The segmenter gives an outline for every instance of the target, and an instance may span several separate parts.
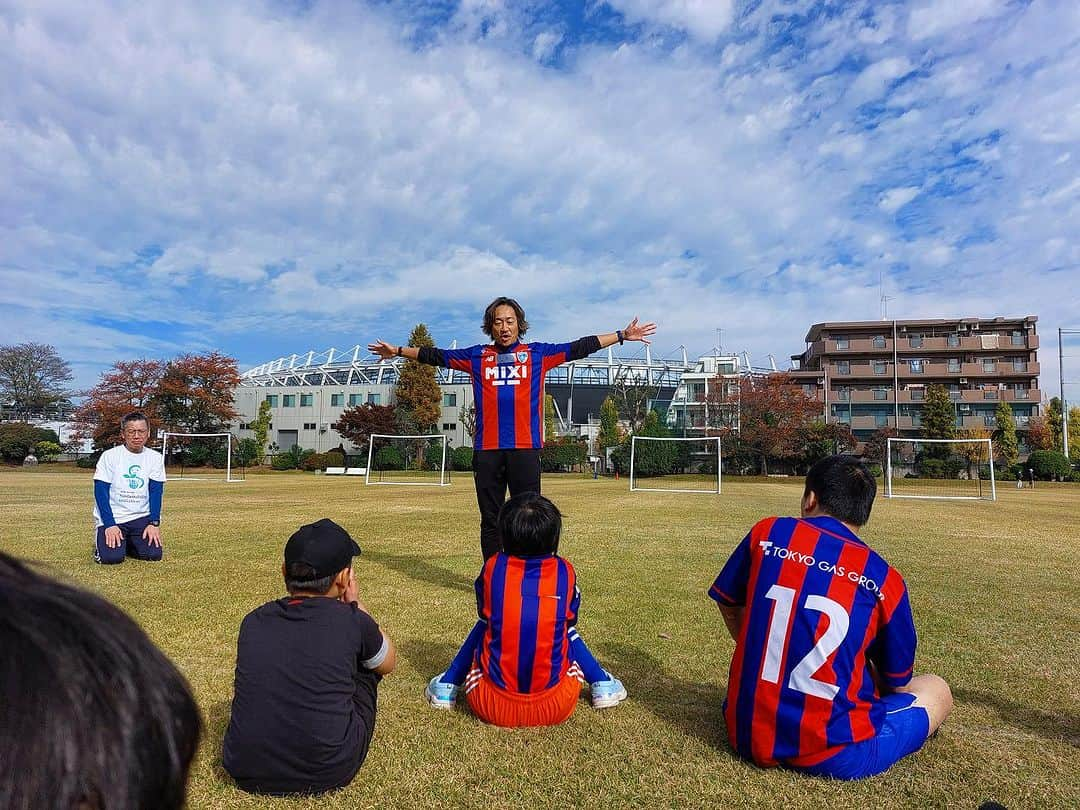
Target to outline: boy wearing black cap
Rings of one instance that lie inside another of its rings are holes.
[[[266,603],[245,616],[240,629],[231,716],[223,747],[224,766],[244,791],[274,795],[317,794],[349,785],[366,757],[374,729],[378,682],[397,664],[394,646],[359,600],[351,561],[361,549],[343,528],[326,518],[300,528],[286,543],[282,573],[290,596]]]

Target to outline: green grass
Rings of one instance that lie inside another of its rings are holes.
[[[0,543],[5,550],[47,563],[57,577],[98,591],[130,612],[188,676],[205,716],[206,731],[189,786],[192,808],[321,807],[327,800],[269,801],[236,791],[220,766],[220,744],[228,716],[237,629],[245,612],[281,594],[280,557],[285,538],[300,524],[328,515],[350,529],[365,551],[357,568],[363,598],[399,648],[399,668],[381,686],[378,724],[371,754],[354,783],[329,803],[341,807],[549,807],[974,806],[989,798],[1011,807],[1076,807],[1080,802],[1080,488],[1048,485],[1019,491],[1003,485],[997,503],[880,500],[863,536],[907,577],[920,636],[917,670],[938,672],[953,685],[957,706],[937,737],[885,775],[859,783],[836,783],[748,765],[731,754],[720,711],[732,646],[706,590],[733,546],[759,517],[797,510],[799,482],[724,480],[722,495],[627,492],[627,482],[547,475],[543,486],[566,515],[562,552],[576,565],[583,594],[580,630],[602,662],[625,681],[631,697],[614,711],[594,712],[584,700],[568,723],[551,729],[506,731],[482,725],[466,711],[435,713],[421,699],[425,680],[445,667],[475,617],[471,583],[479,567],[478,517],[470,478],[458,474],[450,488],[364,487],[362,480],[293,473],[250,475],[245,483],[177,482],[166,487],[163,563],[102,568],[91,563],[91,474],[40,470],[0,472]]]

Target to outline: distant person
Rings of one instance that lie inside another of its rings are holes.
[[[820,460],[809,471],[801,504],[801,518],[771,517],[758,522],[736,548],[709,591],[736,643],[724,708],[730,743],[740,755],[764,767],[780,765],[816,775],[852,780],[881,773],[903,757],[918,750],[944,720],[953,706],[950,688],[942,678],[928,674],[913,676],[916,636],[907,590],[901,575],[857,537],[856,531],[868,522],[877,487],[867,468],[854,457],[841,455]]]
[[[436,708],[453,708],[462,688],[474,714],[485,722],[504,727],[555,725],[567,719],[576,707],[583,682],[589,683],[593,708],[611,708],[627,697],[623,684],[599,665],[576,631],[580,596],[572,564],[557,555],[562,515],[551,501],[537,493],[527,492],[510,497],[500,512],[498,524],[504,550],[487,559],[475,584],[479,619],[447,671],[430,680],[424,695]]]
[[[0,805],[7,810],[39,810],[46,807],[67,810],[177,810],[184,807],[189,769],[198,746],[202,720],[188,684],[178,670],[127,614],[101,597],[44,576],[14,558],[0,552]]]
[[[275,795],[321,794],[351,783],[367,756],[375,725],[378,683],[396,667],[396,652],[391,639],[383,633],[359,598],[352,560],[361,549],[343,528],[326,518],[300,528],[286,543],[282,571],[288,596],[265,604],[246,615],[239,631],[233,702],[223,747],[223,765],[245,792]]]
[[[1035,488],[1035,474],[1033,468],[1028,468],[1027,473],[1030,488]]]
[[[559,344],[521,342],[529,327],[523,308],[512,298],[498,297],[489,304],[483,316],[482,330],[494,343],[459,349],[442,349],[427,347],[394,346],[380,340],[368,346],[368,350],[386,360],[396,356],[462,372],[471,376],[475,409],[473,473],[481,519],[480,536],[482,554],[485,560],[497,553],[500,548],[497,531],[498,515],[509,489],[510,497],[523,492],[540,492],[541,467],[540,453],[543,443],[544,375],[561,364],[581,359],[601,349],[627,340],[648,343],[657,326],[653,323],[639,324],[636,317],[623,329]]]
[[[123,444],[104,451],[98,460],[94,476],[94,485],[96,533],[94,560],[102,564],[120,564],[128,557],[146,561],[159,561],[162,557],[160,526],[165,476],[164,462],[160,453],[145,446],[149,436],[148,420],[144,414],[136,411],[125,415],[120,422]]]

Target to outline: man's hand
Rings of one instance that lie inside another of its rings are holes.
[[[397,356],[397,347],[392,346],[384,341],[380,340],[367,346],[369,351],[383,359],[389,359]]]
[[[152,524],[148,524],[143,532],[143,538],[148,541],[149,545],[154,546],[161,547],[160,528]]]
[[[359,599],[358,592],[358,588],[353,569],[350,567],[348,584],[345,590],[340,597],[342,601],[346,604],[356,603],[360,609],[367,613],[367,608]]]
[[[104,533],[106,545],[110,548],[116,548],[120,546],[122,541],[122,532],[119,526],[114,525],[106,528]]]
[[[650,342],[647,338],[656,332],[656,323],[651,322],[643,324],[638,324],[638,319],[636,316],[622,331],[624,340],[631,341],[639,341],[648,345]]]

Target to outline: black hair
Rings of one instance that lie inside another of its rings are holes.
[[[815,492],[821,511],[845,523],[858,527],[867,524],[876,494],[876,481],[864,463],[854,456],[841,454],[821,459],[812,466],[807,475],[804,494]]]
[[[141,421],[145,422],[149,427],[149,421],[144,413],[140,411],[133,411],[124,415],[121,420],[121,430],[123,431],[130,422]]]
[[[528,329],[528,323],[526,319],[524,310],[518,302],[512,298],[500,296],[493,300],[487,307],[484,314],[482,325],[483,333],[494,339],[493,330],[495,311],[499,306],[509,306],[514,310],[518,323],[518,329],[519,337],[524,337]]]
[[[47,578],[15,558],[0,552],[0,661],[0,796],[5,810],[28,810],[41,807],[97,810],[178,809],[184,807],[188,774],[203,726],[198,709],[185,678],[127,614],[100,596]]]
[[[291,593],[301,592],[319,594],[326,594],[332,587],[336,574],[318,578],[315,577],[315,569],[306,563],[297,562],[286,565],[285,576],[285,587]]]
[[[498,515],[498,526],[504,552],[512,556],[525,557],[547,556],[557,552],[561,532],[562,518],[560,511],[550,500],[538,493],[526,492],[514,496],[504,503]]]

